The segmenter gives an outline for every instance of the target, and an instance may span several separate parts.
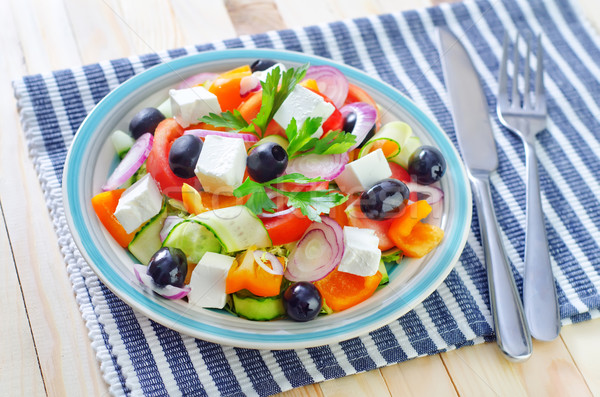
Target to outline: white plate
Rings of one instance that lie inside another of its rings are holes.
[[[180,58],[154,67],[130,79],[106,96],[85,119],[76,135],[66,160],[63,178],[63,193],[66,217],[75,242],[84,257],[105,285],[129,305],[165,326],[195,337],[217,343],[250,348],[282,349],[310,347],[336,342],[358,336],[385,325],[409,311],[428,296],[439,286],[456,263],[465,243],[471,220],[472,203],[468,180],[459,156],[451,143],[438,126],[408,99],[392,87],[355,69],[326,59],[299,53],[271,50],[232,50],[208,52]],[[446,197],[436,221],[446,232],[442,242],[432,253],[420,260],[407,259],[390,271],[390,283],[364,302],[350,309],[303,323],[286,320],[255,322],[236,317],[223,310],[191,310],[184,301],[171,301],[147,293],[134,281],[132,257],[111,238],[97,218],[91,205],[91,198],[98,193],[117,159],[108,138],[115,129],[127,130],[129,120],[141,107],[158,105],[168,96],[167,91],[183,79],[202,71],[221,72],[253,61],[258,58],[276,59],[289,66],[297,66],[304,63],[332,65],[341,70],[351,82],[365,89],[384,110],[384,121],[401,120],[408,123],[423,143],[438,147],[447,161],[447,171],[440,184]]]

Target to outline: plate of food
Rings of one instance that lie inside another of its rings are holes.
[[[471,219],[471,195],[466,174],[456,150],[441,129],[415,104],[392,87],[356,69],[324,58],[299,53],[264,49],[237,49],[202,53],[172,60],[136,75],[107,95],[89,114],[77,132],[66,160],[62,183],[66,218],[77,247],[102,282],[128,305],[161,324],[188,335],[216,343],[251,348],[281,349],[317,346],[349,339],[386,325],[415,307],[440,285],[456,263],[466,241]]]

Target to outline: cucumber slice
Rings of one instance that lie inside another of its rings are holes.
[[[401,150],[400,154],[390,160],[397,163],[403,167],[403,168],[408,169],[408,162],[411,155],[421,146],[421,142],[418,137],[413,135],[408,138],[405,142]]]
[[[397,144],[398,148],[388,159],[393,159],[399,155],[406,141],[412,134],[412,128],[406,123],[399,121],[394,121],[386,124],[363,146],[359,153],[359,159],[370,152],[373,145],[378,141],[384,140],[391,141]]]
[[[246,294],[232,293],[233,306],[233,310],[236,314],[249,320],[264,321],[272,320],[281,317],[285,315],[285,310],[283,306],[283,302],[281,296],[267,297],[259,297]]]
[[[167,98],[165,101],[160,104],[157,108],[157,110],[165,116],[165,118],[173,118],[171,105],[170,100],[170,98]]]
[[[188,262],[193,263],[198,263],[206,252],[210,252],[221,253],[221,245],[218,240],[211,231],[198,222],[190,219],[183,221],[175,226],[173,228],[167,236],[162,245],[164,247],[180,248],[186,255]]]
[[[386,263],[382,260],[379,265],[378,271],[382,274],[382,278],[379,284],[380,285],[387,284],[389,281],[389,277],[385,264]]]
[[[283,137],[279,135],[270,135],[268,136],[263,138],[249,148],[248,152],[250,153],[254,148],[261,144],[269,142],[273,142],[282,146],[286,151],[289,145],[289,144],[288,140]]]
[[[252,246],[259,248],[267,247],[272,245],[270,238],[262,222],[245,206],[240,205],[208,211],[191,218],[211,230],[223,246],[226,252],[233,252],[247,249]]]
[[[162,245],[160,237],[160,232],[163,226],[164,221],[167,216],[167,207],[165,202],[163,205],[159,213],[147,222],[136,234],[128,246],[129,251],[139,260],[141,264],[148,265],[151,258],[161,247]]]
[[[121,130],[116,130],[111,134],[110,139],[119,157],[122,159],[133,145],[135,141],[130,135],[125,132]]]

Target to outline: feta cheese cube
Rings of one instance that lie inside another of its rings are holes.
[[[273,118],[282,128],[286,129],[293,117],[296,121],[298,128],[302,126],[307,118],[321,117],[323,123],[334,113],[335,107],[331,104],[325,101],[321,96],[310,90],[297,84],[294,89],[288,96],[275,114]],[[320,138],[323,132],[322,126],[313,134],[313,137]]]
[[[391,176],[392,172],[387,160],[381,149],[377,149],[363,157],[347,164],[344,170],[335,180],[341,191],[347,194],[350,194],[367,190],[375,184],[380,181]]]
[[[215,113],[219,114],[221,110],[217,97],[202,86],[198,86],[190,88],[177,90],[173,89],[169,91],[172,114],[175,119],[182,127],[186,128],[191,125],[199,123],[199,119],[211,113]]]
[[[211,252],[206,252],[193,271],[189,285],[191,289],[188,295],[188,301],[190,305],[207,308],[223,308],[226,303],[226,278],[230,268],[236,258]]]
[[[345,226],[343,230],[345,252],[338,268],[339,271],[353,274],[364,277],[374,275],[378,270],[381,257],[381,252],[378,248],[379,240],[374,231],[370,229],[362,229],[354,227]]]
[[[265,82],[268,75],[271,71],[278,67],[280,68],[280,75],[284,75],[282,74],[287,71],[286,66],[280,63],[277,63],[272,66],[268,68],[263,71],[258,71],[253,73],[261,82]]]
[[[242,184],[246,165],[247,154],[243,139],[239,138],[233,138],[210,135],[205,138],[204,143],[195,168],[195,172],[205,191],[221,194],[232,194],[234,189]]]
[[[119,200],[114,215],[127,233],[131,233],[144,223],[160,212],[162,205],[163,197],[158,187],[150,175],[149,173],[124,191]]]

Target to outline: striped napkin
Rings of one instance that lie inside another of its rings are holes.
[[[500,167],[492,179],[493,193],[502,234],[519,288],[522,284],[525,224],[524,156],[521,141],[501,126],[494,112],[502,37],[505,29],[513,38],[517,32],[543,33],[549,117],[548,130],[537,136],[543,206],[563,324],[587,320],[600,314],[600,120],[600,41],[575,4],[567,0],[481,0],[389,15],[374,16],[293,30],[285,30],[102,63],[42,75],[28,76],[14,83],[24,129],[68,267],[68,271],[104,375],[113,395],[266,395],[431,354],[494,339],[480,236],[475,213],[466,247],[455,269],[433,294],[405,316],[370,334],[335,344],[300,350],[274,351],[244,349],[222,346],[176,333],[134,311],[102,285],[77,251],[66,225],[60,190],[62,167],[71,139],[85,116],[104,95],[131,76],[162,61],[202,51],[238,47],[271,47],[320,55],[358,68],[392,85],[410,97],[455,140],[435,39],[435,26],[448,26],[465,44],[483,81],[499,151]]]

